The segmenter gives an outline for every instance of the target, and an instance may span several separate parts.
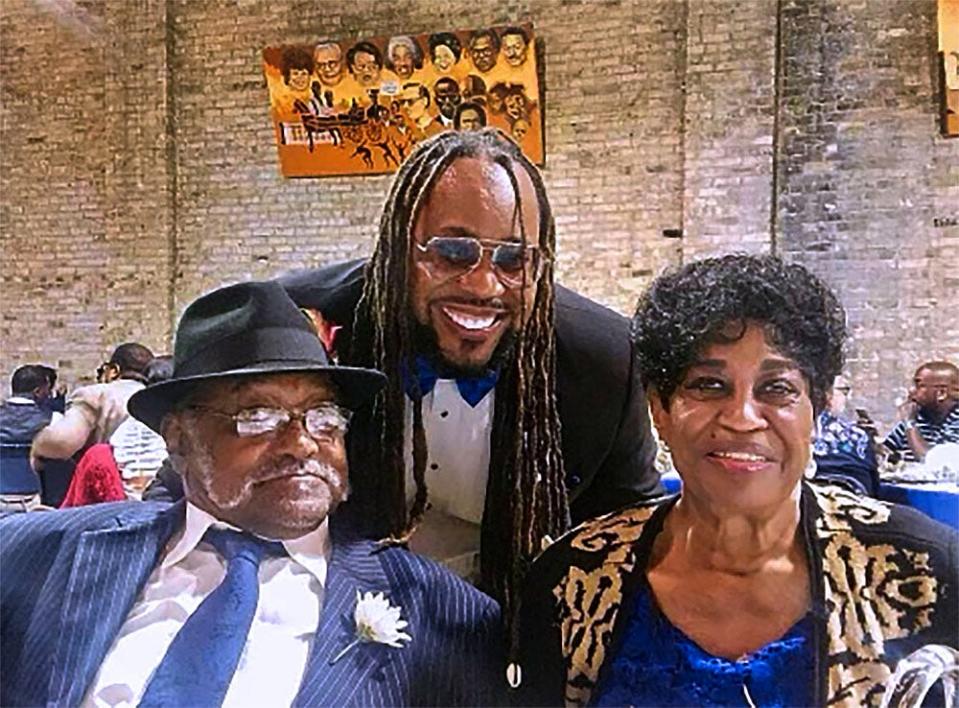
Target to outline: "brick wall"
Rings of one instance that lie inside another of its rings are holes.
[[[0,41],[2,88],[0,168],[3,320],[0,330],[4,389],[10,372],[23,362],[42,361],[59,367],[68,382],[88,377],[118,342],[136,339],[163,351],[171,335],[172,193],[168,131],[166,7],[164,0],[46,4],[16,0],[4,3]]]
[[[959,328],[955,327],[959,233],[955,227],[935,228],[933,218],[956,216],[959,199],[959,140],[945,141],[936,135],[935,2],[803,0],[720,1],[432,0],[356,1],[351,3],[152,0],[100,0],[51,4],[12,0],[4,3],[0,44],[2,147],[0,154],[3,322],[0,326],[0,374],[35,359],[60,365],[66,381],[77,382],[119,341],[138,338],[158,350],[169,350],[172,322],[194,296],[218,284],[368,254],[389,177],[283,180],[278,172],[259,51],[267,44],[533,21],[545,63],[546,177],[558,224],[560,278],[565,283],[625,313],[631,310],[637,294],[664,265],[730,249],[773,250],[810,265],[838,288],[848,306],[854,338],[850,363],[861,403],[889,422],[892,391],[907,378],[915,362],[932,354],[959,359]],[[683,229],[683,240],[663,238],[663,229]]]
[[[959,228],[936,228],[934,218],[959,214],[959,141],[938,138],[935,52],[936,44],[936,8],[933,2],[834,3],[823,0],[788,0],[783,9],[783,53],[778,248],[785,256],[808,264],[837,289],[847,310],[853,338],[849,356],[855,399],[890,421],[893,414],[892,395],[901,395],[917,364],[936,357],[959,361],[959,278]]]

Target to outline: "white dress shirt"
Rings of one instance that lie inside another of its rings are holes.
[[[469,579],[475,574],[490,461],[490,435],[494,410],[495,390],[491,391],[473,408],[460,395],[455,380],[439,379],[430,393],[423,398],[422,411],[428,454],[425,476],[431,508],[420,527],[411,539],[411,550],[427,555],[446,564],[455,572]],[[412,469],[412,402],[407,398],[405,444],[408,500],[412,500],[415,490]]]
[[[242,656],[224,700],[223,706],[291,706],[300,684],[319,621],[330,553],[328,520],[317,529],[303,537],[283,542],[289,556],[264,558],[259,569],[260,592],[256,612]],[[227,566],[212,545],[200,542],[208,526],[229,527],[188,502],[184,529],[174,536],[160,564],[152,572],[106,656],[82,705],[87,706],[132,706],[138,703],[149,681],[179,629],[202,602],[223,580]]]

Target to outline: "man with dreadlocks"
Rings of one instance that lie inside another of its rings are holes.
[[[350,440],[352,503],[369,507],[367,517],[383,522],[377,532],[403,542],[420,526],[411,544],[423,552],[437,551],[416,543],[434,522],[444,530],[429,537],[442,546],[454,533],[435,519],[456,519],[474,530],[472,545],[479,548],[478,586],[502,602],[510,618],[525,570],[548,538],[557,538],[571,523],[661,493],[643,392],[634,374],[626,319],[553,283],[555,226],[541,176],[516,145],[495,129],[443,133],[421,143],[402,166],[389,192],[373,257],[286,276],[281,280],[294,300],[315,315],[324,338],[336,331],[334,347],[341,363],[378,368],[387,374],[388,383],[372,411],[353,421]]]

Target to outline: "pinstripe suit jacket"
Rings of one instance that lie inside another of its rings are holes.
[[[499,608],[495,602],[434,563],[398,548],[374,552],[374,543],[356,536],[342,514],[331,518],[333,549],[319,626],[296,700],[295,705],[475,705],[499,702],[499,685],[503,683]],[[0,705],[77,705],[83,698],[142,587],[164,551],[166,543],[183,522],[184,505],[120,502],[52,512],[14,515],[0,520]],[[357,591],[384,591],[393,604],[401,606],[413,640],[401,650],[375,644],[361,644],[331,667],[328,661],[353,638],[353,612]]]

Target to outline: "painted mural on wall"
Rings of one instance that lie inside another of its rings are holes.
[[[542,116],[532,25],[525,25],[399,36],[269,47],[262,52],[282,175],[292,177],[387,173],[394,171],[418,142],[442,130],[472,130],[486,125],[497,126],[513,138],[534,163],[543,164]]]
[[[959,137],[959,0],[939,0],[938,4],[940,73],[941,78],[942,112],[941,128],[943,135],[950,137]]]

